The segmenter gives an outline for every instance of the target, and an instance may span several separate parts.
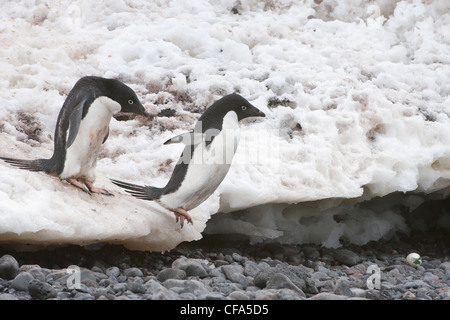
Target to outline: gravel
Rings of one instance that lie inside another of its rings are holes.
[[[4,247],[0,249],[0,300],[225,300],[389,300],[393,299],[412,300],[450,300],[450,276],[449,235],[437,233],[420,234],[414,238],[398,236],[396,240],[372,242],[364,246],[344,245],[336,250],[311,244],[303,245],[254,244],[224,236],[206,236],[200,241],[180,244],[177,248],[164,254],[127,250],[121,246],[102,244],[84,247],[74,246],[30,252],[19,252],[8,250]],[[413,251],[422,255],[422,265],[415,268],[406,264],[406,256]],[[379,273],[372,273],[373,266],[378,267]]]

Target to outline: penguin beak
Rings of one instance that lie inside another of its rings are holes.
[[[260,117],[265,117],[265,113],[264,113],[258,109],[256,110],[258,110],[258,114],[255,116]]]
[[[264,113],[257,108],[253,106],[252,111],[251,109],[252,113],[251,116],[254,117],[265,117],[265,113]]]
[[[144,106],[141,103],[137,108],[136,112],[135,113],[146,117],[150,117],[150,116],[145,110]]]

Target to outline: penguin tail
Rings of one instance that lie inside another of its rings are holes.
[[[146,200],[150,200],[150,201],[159,199],[162,193],[162,188],[153,187],[149,186],[141,186],[121,181],[113,179],[111,179],[112,183],[122,188],[127,192],[139,199]]]
[[[49,161],[48,159],[26,160],[17,159],[5,157],[0,157],[1,160],[3,160],[11,165],[19,168],[24,170],[35,171],[43,171],[48,172],[48,168],[47,163]]]

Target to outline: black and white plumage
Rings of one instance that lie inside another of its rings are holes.
[[[68,95],[58,115],[55,132],[53,156],[49,159],[23,160],[5,157],[0,158],[8,163],[21,169],[32,171],[41,171],[66,181],[88,193],[99,193],[107,195],[113,195],[106,190],[94,187],[96,162],[102,145],[109,136],[109,126],[112,115],[118,112],[129,112],[141,115],[148,116],[134,91],[129,87],[117,80],[91,76],[87,76],[78,80]]]
[[[228,172],[239,141],[239,120],[250,117],[265,117],[264,113],[259,110],[238,94],[230,94],[217,101],[208,108],[197,121],[193,131],[174,137],[164,144],[183,142],[185,147],[175,167],[171,177],[165,187],[161,188],[150,186],[141,186],[117,180],[111,181],[137,198],[145,200],[155,201],[165,208],[174,212],[178,222],[179,218],[182,226],[185,220],[192,224],[192,220],[188,212],[202,203],[214,192],[223,180]]]

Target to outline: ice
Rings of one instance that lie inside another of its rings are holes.
[[[448,1],[340,1],[244,0],[142,1],[138,0],[86,1],[23,0],[1,3],[0,8],[0,155],[28,159],[52,155],[56,117],[68,92],[80,77],[90,75],[118,78],[133,87],[153,119],[137,117],[124,122],[112,119],[109,138],[104,146],[97,167],[97,185],[113,192],[116,197],[90,196],[46,174],[21,171],[0,161],[0,242],[6,244],[25,244],[40,246],[105,242],[122,244],[132,249],[164,251],[172,249],[181,242],[199,240],[204,232],[246,234],[254,241],[274,241],[293,243],[313,242],[336,248],[343,240],[360,244],[390,236],[396,231],[409,231],[406,221],[396,208],[400,205],[411,209],[417,204],[409,198],[414,194],[447,196],[450,184],[450,7]],[[180,229],[173,214],[153,203],[135,199],[111,183],[109,178],[162,187],[168,180],[182,149],[181,145],[162,145],[167,139],[191,129],[203,110],[218,98],[237,91],[265,113],[267,118],[243,121],[240,144],[229,173],[213,196],[190,213],[195,224]],[[163,110],[170,110],[174,116],[165,116]],[[385,205],[379,205],[376,199],[385,199]]]

